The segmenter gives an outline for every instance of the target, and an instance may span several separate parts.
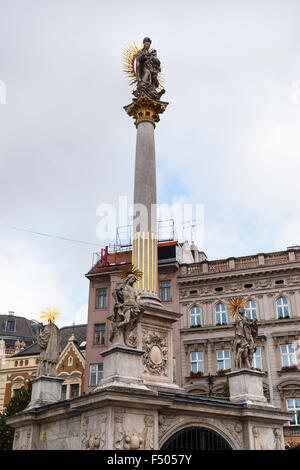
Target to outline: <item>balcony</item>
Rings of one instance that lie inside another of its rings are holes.
[[[283,431],[284,429],[284,437],[300,437],[300,426],[284,426]]]
[[[300,250],[288,250],[288,251],[263,254],[259,254],[252,256],[247,256],[234,258],[234,257],[223,260],[218,260],[206,261],[199,263],[195,263],[189,266],[187,265],[181,267],[180,276],[182,277],[225,272],[243,270],[265,266],[271,266],[297,262],[300,261]]]

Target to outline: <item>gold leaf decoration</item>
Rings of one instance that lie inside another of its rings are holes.
[[[142,271],[130,264],[130,265],[125,267],[121,270],[120,277],[124,279],[129,275],[132,274],[138,279],[141,279],[143,275]]]
[[[244,298],[242,297],[234,297],[228,302],[228,306],[227,310],[233,318],[236,314],[239,307],[246,307],[246,302]]]
[[[50,323],[54,323],[55,320],[60,317],[60,312],[58,312],[54,307],[53,309],[49,308],[45,311],[42,311],[40,317],[44,320],[48,321]]]

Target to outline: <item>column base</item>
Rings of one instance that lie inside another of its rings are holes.
[[[262,372],[250,369],[240,369],[240,370],[231,372],[226,374],[229,380],[230,398],[231,402],[239,403],[243,403],[267,406],[272,406],[267,401],[263,393],[263,378],[265,374]]]
[[[125,346],[119,345],[115,345],[99,354],[103,357],[103,378],[98,386],[94,390],[94,392],[108,388],[115,387],[120,388],[146,390],[152,393],[142,378],[142,357],[144,353],[143,351]]]
[[[37,378],[32,380],[32,389],[31,400],[26,410],[46,405],[57,402],[61,400],[61,390],[64,379],[57,377],[45,376],[41,376]]]

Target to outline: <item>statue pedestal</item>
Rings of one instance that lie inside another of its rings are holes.
[[[64,379],[57,377],[45,376],[41,376],[32,380],[32,391],[31,400],[26,410],[57,402],[61,400],[61,390]]]
[[[99,354],[103,357],[103,378],[98,386],[94,390],[94,392],[101,390],[108,387],[114,387],[136,389],[151,391],[146,386],[142,377],[142,357],[144,353],[143,351],[130,347],[119,345],[115,345]]]
[[[230,397],[230,401],[235,402],[251,404],[268,406],[268,402],[263,393],[263,378],[265,374],[262,372],[250,369],[241,369],[236,371],[232,372],[226,374],[229,380]]]

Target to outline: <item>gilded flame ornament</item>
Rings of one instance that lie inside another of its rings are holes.
[[[60,312],[58,311],[54,308],[49,308],[45,311],[42,311],[40,317],[41,318],[49,323],[54,323],[55,320],[60,317]]]
[[[239,307],[246,307],[246,302],[243,297],[233,297],[228,303],[228,311],[232,317],[235,317]]]

